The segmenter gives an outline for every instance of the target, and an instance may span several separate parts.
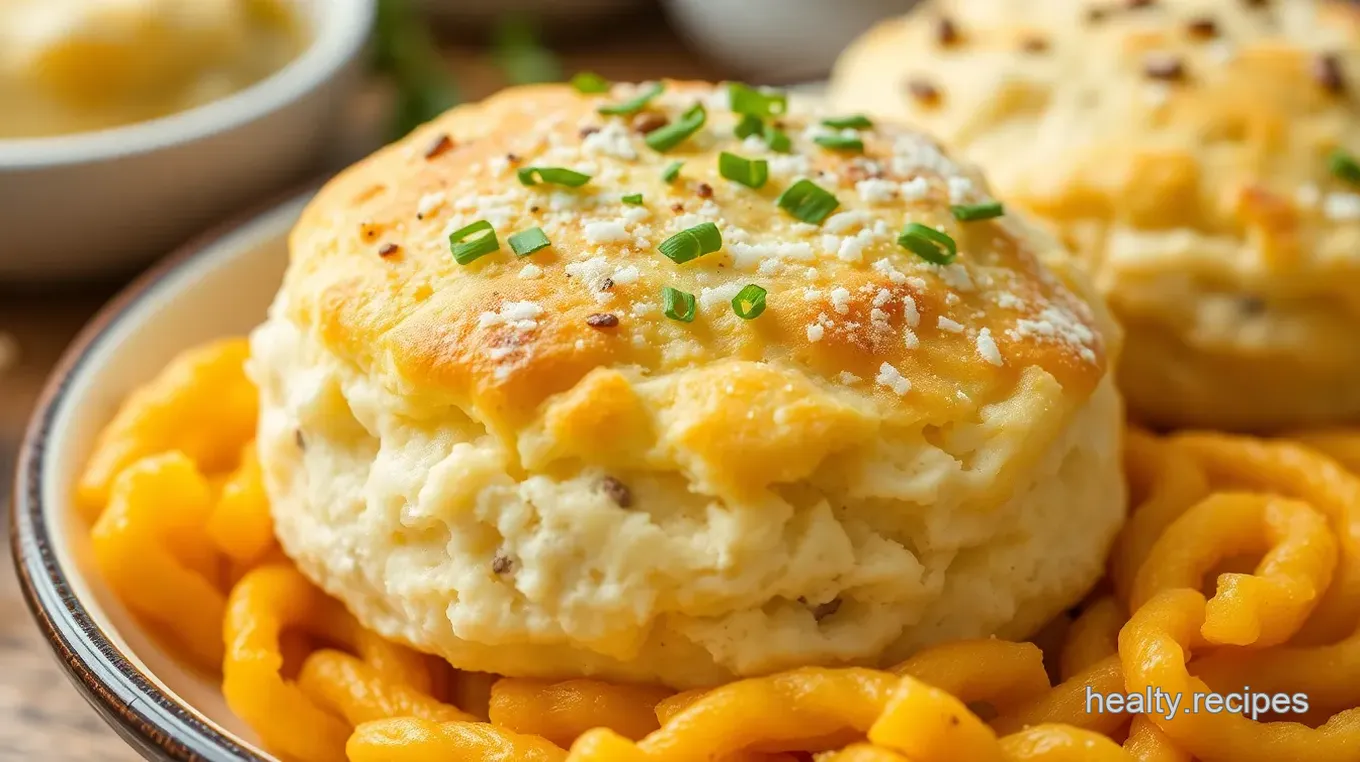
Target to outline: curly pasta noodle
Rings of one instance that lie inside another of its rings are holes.
[[[189,351],[129,399],[102,434],[77,487],[79,508],[90,521],[94,561],[111,588],[138,617],[201,670],[221,673],[225,698],[268,748],[297,762],[692,762],[922,762],[1360,762],[1360,476],[1360,430],[1307,431],[1288,441],[1194,432],[1161,437],[1130,428],[1124,456],[1134,508],[1110,555],[1108,581],[1072,619],[1062,617],[1044,631],[1044,653],[1034,644],[987,639],[938,644],[887,670],[808,667],[689,692],[580,679],[555,682],[451,671],[444,664],[375,636],[297,572],[277,547],[253,443],[254,391],[242,372],[245,344],[232,339]],[[1090,696],[1159,690],[1188,704],[1196,694],[1244,690],[1308,696],[1308,723],[1252,720],[1240,713],[1088,712]],[[1242,556],[1258,559],[1250,572],[1206,575]]]

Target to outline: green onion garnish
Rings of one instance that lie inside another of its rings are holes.
[[[492,225],[487,220],[480,220],[449,234],[449,240],[452,254],[456,262],[461,265],[466,265],[487,254],[497,251],[500,245]]]
[[[692,322],[697,314],[695,295],[667,286],[662,288],[663,306],[663,311],[666,317],[682,322]]]
[[[822,120],[822,124],[829,127],[841,129],[867,129],[872,127],[873,123],[866,117],[862,115],[851,115],[853,116],[830,118]]]
[[[662,93],[665,88],[664,83],[654,83],[647,89],[630,100],[621,103],[603,106],[596,109],[599,113],[609,115],[630,115],[642,110],[650,101]]]
[[[734,133],[737,138],[744,139],[752,135],[760,134],[764,129],[764,122],[758,117],[748,115],[744,115],[734,130]]]
[[[797,219],[813,224],[819,224],[839,206],[838,200],[830,193],[809,180],[803,179],[786,189],[776,200],[776,204]]]
[[[1355,185],[1360,185],[1360,162],[1341,149],[1337,149],[1331,155],[1328,163],[1330,172],[1339,179]]]
[[[695,104],[674,122],[652,131],[646,135],[644,142],[650,147],[659,152],[666,152],[678,145],[700,129],[706,121],[706,110],[702,104]]]
[[[957,255],[957,244],[951,237],[930,227],[917,223],[909,223],[898,238],[897,243],[927,261],[939,265],[946,265],[954,261]]]
[[[564,168],[558,167],[526,167],[518,170],[517,175],[520,182],[526,186],[534,186],[540,183],[560,185],[570,187],[579,187],[589,182],[592,176]]]
[[[523,257],[549,246],[550,242],[541,227],[533,227],[509,236],[507,240],[512,250],[516,256]]]
[[[788,111],[787,94],[774,90],[759,90],[737,82],[730,82],[728,86],[730,107],[733,112],[762,119],[783,115]]]
[[[862,152],[864,148],[863,141],[857,137],[850,137],[835,135],[828,135],[813,138],[815,143],[831,150],[842,150]]]
[[[770,150],[780,153],[789,153],[791,150],[791,141],[787,134],[769,125],[765,125],[763,136]]]
[[[980,221],[1004,216],[1004,205],[1000,202],[991,202],[972,205],[957,205],[951,206],[951,212],[956,220],[964,222]]]
[[[643,205],[643,195],[639,193],[637,194],[630,194],[622,196],[621,200],[624,204],[631,205]]]
[[[715,252],[722,248],[722,239],[720,231],[714,223],[706,222],[682,231],[668,238],[657,246],[660,252],[677,264],[682,264],[707,254]]]
[[[679,175],[684,163],[683,161],[675,161],[668,165],[663,172],[662,177],[663,181],[668,183],[674,181]]]
[[[767,290],[755,284],[748,284],[731,301],[734,312],[739,317],[746,320],[754,319],[763,313],[766,307]]]
[[[585,94],[595,94],[608,92],[610,88],[609,81],[592,72],[585,71],[575,74],[571,80],[571,85],[579,92]]]
[[[768,163],[765,159],[751,160],[726,152],[720,152],[718,164],[720,175],[725,178],[754,189],[762,187],[768,179]]]

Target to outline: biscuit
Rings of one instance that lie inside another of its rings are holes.
[[[834,73],[830,97],[837,108],[869,111],[919,124],[986,169],[998,195],[1043,217],[1083,258],[1128,335],[1119,377],[1133,415],[1154,425],[1267,430],[1360,419],[1360,220],[1360,176],[1347,181],[1332,171],[1331,158],[1339,151],[1360,158],[1360,6],[1350,2],[1159,0],[1151,2],[957,2],[934,2],[871,31],[844,53]]]
[[[790,138],[786,153],[772,131],[740,138],[728,88],[669,81],[638,115],[602,115],[598,109],[648,91],[628,84],[591,96],[564,86],[521,87],[454,110],[340,175],[306,209],[291,238],[291,264],[268,321],[253,334],[250,372],[262,391],[258,449],[281,544],[306,575],[344,602],[366,626],[471,670],[552,678],[588,675],[689,687],[806,664],[887,664],[930,642],[981,635],[1023,636],[1079,598],[1097,578],[1126,504],[1118,457],[1122,415],[1111,372],[1120,336],[1062,245],[1015,214],[964,224],[949,207],[990,201],[985,181],[920,134],[888,124],[831,128],[816,117],[783,115],[768,124]],[[911,222],[957,241],[957,258],[946,266],[928,261],[897,242]],[[798,219],[776,202],[799,179],[811,181],[838,200],[835,210]],[[708,223],[721,233],[721,247],[680,264],[662,253],[664,240]],[[448,237],[481,220],[494,228],[501,248],[460,265]],[[703,104],[704,125],[664,152],[648,145],[645,131],[693,120]],[[516,257],[507,238],[540,227],[549,245]],[[751,283],[766,290],[761,314],[731,303]],[[694,295],[694,316],[682,308],[665,309],[663,287]],[[719,170],[720,153],[766,162],[741,172]]]

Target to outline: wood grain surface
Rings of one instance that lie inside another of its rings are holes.
[[[39,760],[46,762],[130,762],[138,756],[107,728],[66,679],[30,619],[13,574],[6,536],[0,564],[0,762]],[[13,459],[21,433],[48,372],[80,328],[123,284],[118,280],[36,289],[0,283],[0,354],[0,513],[7,528]],[[721,78],[709,65],[685,49],[655,13],[649,13],[574,37],[571,48],[560,51],[566,72],[589,68],[609,78],[638,80],[666,76],[681,78]],[[466,98],[480,98],[505,84],[482,50],[450,47],[445,54]]]

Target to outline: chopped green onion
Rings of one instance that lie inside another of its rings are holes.
[[[791,150],[791,141],[788,135],[770,125],[765,125],[763,136],[770,150],[780,153],[789,153]]]
[[[1356,185],[1360,185],[1360,162],[1341,149],[1336,149],[1329,158],[1329,169],[1332,174],[1343,181]]]
[[[456,262],[461,265],[466,265],[485,255],[499,250],[499,243],[492,225],[487,220],[480,220],[449,234],[449,240],[452,254]]]
[[[939,265],[946,265],[954,261],[957,255],[957,244],[951,237],[930,227],[917,223],[909,223],[897,239],[898,244],[911,251],[926,261]]]
[[[650,147],[659,152],[666,152],[678,145],[700,129],[706,121],[706,110],[702,104],[695,104],[674,122],[652,131],[645,136],[644,142]]]
[[[764,122],[758,117],[748,115],[744,115],[734,130],[734,135],[742,140],[752,135],[760,134],[764,129]]]
[[[692,322],[697,314],[695,295],[667,286],[662,288],[663,304],[663,311],[666,317],[682,322]]]
[[[972,205],[957,205],[951,206],[951,212],[956,220],[964,222],[980,221],[1004,216],[1004,205],[1000,202],[991,202]]]
[[[571,81],[571,85],[579,92],[585,94],[595,94],[608,92],[610,88],[609,81],[592,72],[585,71],[575,74]]]
[[[540,183],[560,185],[570,187],[579,187],[589,182],[592,176],[564,168],[558,167],[525,167],[517,171],[519,181],[526,186],[534,186]]]
[[[622,196],[621,200],[624,204],[633,205],[643,205],[643,195],[639,193],[637,194],[630,194]]]
[[[803,179],[788,188],[776,199],[776,204],[797,219],[813,224],[820,224],[839,206],[839,202],[832,194],[808,180]]]
[[[829,127],[841,129],[865,129],[872,128],[873,124],[868,118],[862,115],[851,115],[853,116],[830,118],[822,120],[822,124]]]
[[[647,89],[630,100],[621,103],[603,106],[596,109],[599,113],[609,115],[630,115],[642,110],[650,101],[662,93],[665,88],[664,83],[654,83]]]
[[[844,150],[862,152],[864,148],[863,141],[857,137],[850,137],[835,135],[828,135],[813,138],[815,143],[829,149],[836,150]]]
[[[722,248],[722,240],[720,231],[714,223],[706,222],[682,231],[668,238],[657,246],[660,252],[677,264],[682,264],[707,254],[715,252]]]
[[[718,161],[720,175],[725,178],[754,189],[762,187],[768,179],[768,163],[765,159],[751,160],[726,152],[721,152]]]
[[[674,181],[679,175],[684,163],[683,161],[675,161],[668,165],[663,172],[662,177],[663,181],[669,183]]]
[[[734,312],[739,317],[746,320],[755,319],[763,313],[766,307],[767,290],[755,284],[749,284],[742,289],[731,301]]]
[[[515,255],[521,257],[526,256],[549,246],[550,242],[541,227],[533,227],[509,236],[507,240]]]
[[[785,114],[788,109],[787,95],[781,91],[773,90],[756,89],[738,82],[729,82],[728,87],[730,107],[733,112],[762,119]]]

